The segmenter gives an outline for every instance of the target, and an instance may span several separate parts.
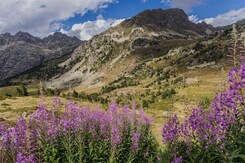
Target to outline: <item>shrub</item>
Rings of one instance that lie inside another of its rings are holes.
[[[11,97],[13,96],[9,93],[5,93],[5,96],[7,97]]]
[[[142,100],[142,108],[148,108],[149,106],[148,102],[146,101],[148,100]]]
[[[23,85],[20,87],[16,88],[16,89],[18,96],[28,96],[28,92],[26,87]]]
[[[44,95],[51,96],[55,95],[55,93],[53,89],[48,88],[46,89],[45,89],[44,93],[46,94]]]
[[[77,92],[74,90],[73,89],[72,97],[77,98],[78,98],[79,95],[78,92]]]
[[[180,83],[184,81],[184,77],[178,77],[173,81],[173,85],[174,84]]]
[[[1,96],[0,94],[0,101],[7,99],[6,98],[5,96]]]
[[[163,93],[162,91],[162,99],[170,98],[177,93],[176,92],[172,87],[172,89],[168,90],[170,89],[166,89]]]

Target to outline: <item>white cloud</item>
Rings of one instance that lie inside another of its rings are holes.
[[[189,18],[189,20],[195,23],[198,23],[199,19],[197,16],[198,15],[191,15],[187,18]]]
[[[199,23],[203,22],[203,21],[216,27],[219,26],[224,26],[232,24],[243,19],[245,19],[245,7],[243,8],[229,11],[226,13],[215,16],[217,17],[213,17],[202,19],[204,20],[199,19],[197,15],[191,15],[188,17],[190,21],[194,22],[195,23]]]
[[[219,26],[224,26],[232,24],[240,20],[245,19],[245,7],[240,9],[234,10],[232,10],[226,13],[222,14],[221,14],[215,17],[207,18],[200,21],[203,21],[207,23],[207,24],[211,24],[216,27]]]
[[[161,3],[167,4],[171,2],[171,0],[161,0]]]
[[[73,16],[76,14],[84,15],[88,10],[97,10],[103,8],[107,8],[108,4],[114,2],[114,0],[0,0],[0,33],[7,32],[14,33],[21,30],[22,31],[30,32],[30,33],[41,37],[61,28],[62,26],[62,22]]]
[[[71,29],[67,31],[63,29],[60,30],[60,32],[64,33],[70,36],[75,36],[81,39],[82,40],[88,40],[94,36],[95,35],[99,34],[104,31],[111,27],[113,27],[117,25],[126,19],[110,19],[106,20],[102,19],[100,19],[104,17],[102,15],[97,17],[100,18],[95,21],[89,21],[79,24],[74,24]]]
[[[161,0],[161,3],[167,4],[174,8],[180,8],[184,10],[185,10],[185,12],[189,13],[191,12],[193,7],[201,5],[205,0]]]
[[[100,15],[97,15],[97,19],[101,20],[105,19],[104,18],[102,14],[98,14]]]

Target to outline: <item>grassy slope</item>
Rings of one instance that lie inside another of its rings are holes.
[[[181,85],[177,85],[176,88],[177,93],[174,97],[163,100],[157,100],[153,103],[149,105],[149,108],[145,111],[154,118],[154,125],[153,130],[158,140],[161,141],[161,135],[162,125],[166,122],[167,118],[173,114],[177,113],[180,117],[184,117],[186,113],[188,113],[190,108],[197,106],[201,98],[202,97],[206,96],[210,98],[214,97],[214,91],[218,89],[221,83],[226,79],[229,67],[222,71],[220,66],[219,68],[206,68],[191,70],[192,71],[181,72],[181,75],[188,79],[185,83],[185,86]],[[13,122],[24,112],[30,113],[34,111],[37,107],[37,105],[41,98],[37,97],[30,96],[28,97],[15,97],[7,99],[0,101],[0,117],[5,120]],[[142,80],[141,84],[143,85],[129,87],[118,89],[110,93],[111,97],[116,94],[120,94],[129,92],[133,94],[143,92],[147,89],[141,86],[152,82],[153,78]],[[6,87],[0,88],[0,95],[3,95],[7,92],[14,95],[16,91],[16,87],[12,86],[10,87]],[[89,93],[94,92],[98,92],[100,88],[93,88],[87,89],[77,87],[80,89]],[[85,101],[75,100],[80,104],[84,106],[90,104],[93,104]],[[46,97],[46,103],[50,105],[53,97]],[[33,91],[33,92],[37,91],[37,88],[32,87],[28,87],[29,92]],[[141,104],[141,100],[135,98],[134,100],[137,104]],[[157,88],[152,87],[153,91],[156,91]],[[67,101],[66,99],[62,98],[62,101]]]

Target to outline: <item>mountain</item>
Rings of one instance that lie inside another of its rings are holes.
[[[124,21],[121,25],[125,27],[142,27],[147,29],[150,31],[159,31],[159,32],[167,30],[171,30],[178,33],[183,35],[186,36],[195,34],[200,36],[208,34],[207,31],[207,26],[202,24],[198,24],[198,25],[190,21],[189,21],[188,17],[183,10],[179,9],[171,9],[165,10],[159,9],[155,9],[153,10],[147,10],[137,15],[130,19]]]
[[[54,34],[42,39],[33,36],[28,33],[21,31],[12,36],[10,33],[1,34],[0,37],[0,80],[12,77],[31,69],[40,65],[50,60],[54,59],[59,58],[70,53],[82,43],[80,40],[75,37],[69,37],[64,34],[56,32]]]
[[[171,48],[192,43],[194,40],[203,38],[212,32],[212,28],[206,24],[196,24],[188,20],[188,16],[180,9],[169,9],[165,10],[159,9],[155,9],[151,10],[147,10],[123,22],[117,26],[109,29],[99,35],[95,36],[90,40],[77,48],[68,60],[61,64],[61,66],[65,67],[67,72],[60,76],[56,76],[53,80],[49,81],[48,85],[59,87],[68,87],[76,85],[80,83],[90,86],[92,84],[103,85],[130,71],[144,60],[154,57],[165,55]]]

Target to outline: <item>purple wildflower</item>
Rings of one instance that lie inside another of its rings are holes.
[[[16,163],[35,163],[35,158],[33,154],[32,154],[29,156],[24,156],[20,151],[17,155],[16,159]]]
[[[143,111],[140,111],[139,116],[136,112],[136,108],[134,108],[132,113],[125,108],[124,111],[119,110],[118,106],[113,102],[107,112],[105,112],[96,107],[92,112],[89,107],[85,108],[82,108],[73,102],[69,101],[65,106],[66,109],[64,113],[59,112],[54,109],[64,107],[59,98],[55,98],[53,104],[51,111],[43,103],[38,105],[38,108],[36,112],[30,115],[28,119],[20,118],[12,128],[10,128],[6,125],[0,124],[0,145],[5,149],[11,150],[12,154],[17,152],[16,158],[17,162],[29,162],[40,161],[33,156],[34,152],[40,150],[40,142],[58,143],[55,141],[63,135],[66,140],[66,134],[72,134],[80,136],[89,135],[89,141],[106,141],[110,140],[111,149],[116,149],[118,145],[122,143],[122,138],[124,133],[133,133],[127,135],[132,142],[132,149],[136,152],[139,148],[139,137],[142,136],[142,138],[147,137],[140,131],[141,127],[149,127],[150,121],[145,115]],[[137,129],[135,132],[136,122],[137,121]],[[150,154],[148,151],[144,153]]]
[[[118,145],[121,143],[121,138],[118,128],[117,128],[113,126],[112,125],[111,134],[111,144],[113,149],[115,149],[117,146]]]
[[[242,120],[239,118],[244,117],[245,113],[244,104],[245,98],[244,94],[245,82],[245,65],[242,65],[240,69],[231,69],[228,79],[228,89],[218,94],[218,92],[215,96],[212,106],[209,111],[205,112],[200,108],[193,109],[191,115],[187,116],[182,124],[180,126],[176,115],[169,119],[168,123],[164,125],[162,133],[163,141],[165,143],[171,143],[175,141],[181,140],[189,146],[191,145],[192,141],[197,141],[194,143],[202,144],[203,147],[207,149],[212,143],[220,148],[216,150],[224,150],[225,146],[224,142],[226,141],[227,134],[232,127],[237,125],[240,126],[244,125],[244,119]],[[175,156],[174,161],[179,159]]]
[[[179,121],[177,115],[174,115],[173,117],[169,119],[168,123],[164,125],[162,132],[163,142],[166,143],[170,143],[177,140],[179,136]]]
[[[139,148],[139,143],[140,133],[137,129],[133,134],[131,139],[132,143],[132,149],[136,152],[137,152]]]
[[[174,157],[172,161],[170,162],[173,163],[182,163],[182,161],[183,161],[181,156],[179,157],[178,158],[175,154]]]

